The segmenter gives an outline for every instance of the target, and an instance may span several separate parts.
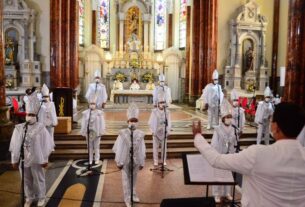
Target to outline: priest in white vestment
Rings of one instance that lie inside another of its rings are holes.
[[[167,153],[167,139],[170,134],[171,126],[171,116],[170,111],[166,106],[166,101],[165,97],[166,95],[161,91],[158,95],[158,104],[157,108],[152,109],[152,110],[148,123],[151,132],[153,137],[153,158],[154,166],[158,166],[159,163],[158,152],[161,145],[161,161],[164,165],[168,164],[166,163]],[[167,123],[167,127],[165,129],[165,127],[166,122]]]
[[[130,90],[140,90],[140,86],[135,78],[132,82],[132,84],[130,86]]]
[[[272,115],[274,110],[272,105],[271,100],[272,93],[269,87],[267,86],[264,92],[264,101],[260,101],[258,104],[258,105],[255,116],[255,123],[258,124],[257,137],[257,144],[261,144],[262,139],[264,139],[266,145],[270,144],[269,143],[270,135],[269,127],[271,120]]]
[[[46,128],[49,132],[53,140],[54,140],[54,127],[57,126],[58,122],[56,111],[54,103],[50,99],[49,89],[44,83],[43,86],[41,90],[42,94],[42,100],[40,108],[38,115],[38,122],[39,122],[45,125]]]
[[[206,107],[208,111],[208,120],[207,129],[210,129],[219,124],[220,110],[220,105],[223,99],[224,95],[222,91],[221,85],[218,84],[218,81],[219,75],[216,69],[213,73],[212,75],[213,83],[210,83],[205,86],[203,93],[203,100],[206,105]]]
[[[13,168],[17,168],[20,163],[19,169],[21,174],[21,159],[20,155],[22,150],[24,150],[24,182],[25,184],[24,188],[26,201],[25,206],[31,206],[33,201],[38,201],[37,205],[42,207],[45,203],[46,194],[45,171],[44,167],[47,167],[48,161],[49,156],[54,149],[54,142],[50,134],[42,123],[37,122],[36,118],[40,105],[36,92],[35,92],[28,96],[28,100],[26,102],[26,123],[19,124],[15,126],[11,140],[9,150],[11,153],[11,160]],[[24,144],[22,149],[22,143]]]
[[[89,109],[88,109],[83,112],[82,113],[82,117],[81,130],[80,132],[82,136],[86,137],[87,143],[89,138],[89,146],[87,146],[89,150],[89,165],[93,164],[93,154],[94,156],[95,165],[99,163],[100,159],[100,141],[103,134],[104,136],[106,129],[104,117],[104,112],[96,108],[97,103],[96,101],[97,99],[95,95],[92,95],[89,99]]]
[[[155,87],[155,89],[153,91],[153,104],[156,108],[158,104],[158,95],[161,91],[162,92],[165,94],[165,98],[166,106],[168,106],[172,103],[171,92],[170,88],[169,87],[165,85],[165,76],[162,74],[160,74],[159,77],[159,85]]]
[[[90,96],[94,95],[97,97],[96,102],[96,107],[100,109],[105,107],[105,105],[107,101],[108,97],[105,85],[101,83],[100,84],[101,78],[101,74],[100,70],[96,70],[94,74],[95,78],[95,83],[90,83],[87,91],[85,96],[89,103],[89,97],[92,97]]]
[[[140,201],[137,195],[136,190],[136,183],[138,171],[143,169],[145,161],[146,154],[146,149],[144,139],[145,133],[137,128],[138,127],[139,109],[133,102],[129,107],[127,111],[128,124],[128,128],[120,130],[116,141],[112,149],[115,154],[115,161],[119,169],[122,169],[122,183],[123,187],[124,201],[127,207],[131,207],[131,167],[133,171],[133,201],[138,202]],[[133,146],[133,166],[131,166],[131,162],[130,156],[131,146]],[[134,137],[131,140],[131,135]]]

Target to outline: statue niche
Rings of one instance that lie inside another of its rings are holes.
[[[138,7],[134,6],[134,7],[129,8],[126,14],[125,25],[125,44],[130,40],[131,36],[132,36],[136,35],[137,39],[141,42],[143,42],[142,39],[142,33],[143,29],[142,26],[142,20],[141,13]]]
[[[257,3],[253,0],[249,0],[246,4],[238,8],[236,17],[230,21],[230,40],[229,55],[225,69],[225,88],[230,90],[234,88],[244,90],[248,92],[254,92],[253,88],[261,94],[269,83],[269,79],[268,72],[269,70],[266,59],[266,33],[268,24],[266,18],[260,13],[260,9]]]

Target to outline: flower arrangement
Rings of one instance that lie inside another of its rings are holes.
[[[154,77],[154,75],[152,73],[148,72],[144,74],[141,78],[142,82],[147,83],[151,80],[153,83]]]
[[[6,79],[5,87],[8,88],[13,88],[14,84],[13,85],[13,80],[11,79]]]
[[[129,64],[131,68],[139,68],[140,64],[139,66],[139,63],[137,59],[131,59]]]
[[[247,92],[252,93],[255,91],[255,81],[251,79],[248,79],[247,82],[247,89],[246,87]]]
[[[122,82],[126,82],[127,81],[127,77],[124,73],[120,72],[116,72],[118,73],[115,73],[113,80],[118,80]]]

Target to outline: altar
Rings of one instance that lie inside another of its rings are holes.
[[[111,90],[111,92],[110,101],[121,104],[124,103],[130,103],[134,102],[137,103],[152,104],[153,102],[153,91],[151,90]]]

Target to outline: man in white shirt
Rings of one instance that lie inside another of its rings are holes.
[[[253,145],[239,153],[235,154],[220,154],[208,144],[201,134],[201,123],[199,122],[197,126],[193,124],[193,133],[195,137],[194,143],[196,147],[212,166],[218,168],[234,171],[243,174],[243,178],[242,197],[241,202],[243,207],[292,207],[303,207],[305,199],[305,150],[296,138],[302,129],[305,123],[305,111],[298,105],[291,103],[280,103],[275,109],[271,124],[271,132],[276,141],[273,145]]]

